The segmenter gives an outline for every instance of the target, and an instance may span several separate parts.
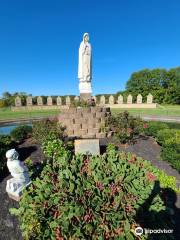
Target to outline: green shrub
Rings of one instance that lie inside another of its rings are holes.
[[[164,171],[160,170],[158,170],[158,178],[160,182],[161,187],[164,188],[169,188],[176,192],[176,193],[180,193],[180,188],[177,188],[176,183],[176,178],[173,176],[168,176]]]
[[[37,121],[33,123],[33,137],[37,142],[41,144],[42,143],[49,137],[47,136],[54,136],[54,137],[62,139],[64,136],[64,132],[65,128],[56,120],[40,120],[42,121]]]
[[[71,152],[65,149],[62,141],[56,139],[45,142],[43,146],[44,151],[49,161],[41,173],[40,177],[33,181],[29,189],[25,191],[21,200],[19,209],[11,209],[11,213],[17,215],[20,221],[23,234],[25,240],[36,239],[57,239],[78,239],[129,239],[138,239],[133,230],[138,226],[140,221],[144,225],[144,213],[151,221],[151,228],[161,228],[168,227],[169,222],[166,223],[167,218],[162,214],[168,214],[165,210],[165,206],[159,195],[160,188],[154,188],[158,173],[157,169],[151,166],[150,163],[129,153],[117,153],[113,145],[109,145],[105,154],[100,156],[90,156],[82,155],[72,156]],[[153,189],[154,195],[147,207],[150,211],[146,211],[144,205],[152,194]],[[148,239],[147,234],[142,239]]]
[[[180,173],[180,151],[178,149],[174,148],[174,145],[171,145],[167,146],[163,146],[161,152],[161,156],[162,160],[168,161],[172,166],[173,167],[179,171]]]
[[[140,118],[132,116],[126,111],[125,112],[117,114],[118,115],[112,115],[108,120],[106,125],[109,126],[110,130],[111,130],[114,132],[116,137],[121,143],[125,143],[131,140],[136,136],[143,132],[143,129],[144,123]]]
[[[159,143],[164,146],[167,146],[173,144],[178,145],[180,149],[180,130],[174,129],[163,129],[165,130],[161,130],[157,132],[157,134],[156,138],[158,142]]]
[[[0,171],[2,171],[6,165],[6,156],[5,158],[6,151],[8,151],[13,145],[13,143],[10,136],[8,135],[0,135]]]
[[[161,154],[161,158],[166,161],[170,162],[170,163],[173,167],[179,171],[180,171],[180,130],[170,129],[166,129],[158,131],[157,136],[157,141],[162,145]]]
[[[18,126],[11,131],[10,134],[11,137],[14,141],[19,142],[23,141],[24,140],[30,136],[31,136],[32,132],[32,127],[28,125],[22,125]]]
[[[147,136],[152,136],[156,137],[159,130],[169,129],[167,128],[169,128],[167,124],[166,123],[158,122],[147,122],[146,126],[147,126],[144,130],[144,131]]]

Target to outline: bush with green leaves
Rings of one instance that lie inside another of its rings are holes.
[[[151,228],[164,228],[169,226],[168,217],[168,213],[165,208],[164,202],[160,199],[160,186],[154,188],[158,174],[158,170],[150,165],[150,163],[129,153],[118,153],[113,145],[109,145],[105,154],[100,156],[74,155],[64,147],[64,143],[56,139],[52,139],[44,142],[43,146],[44,152],[48,160],[40,175],[24,193],[18,209],[11,209],[11,213],[17,215],[20,221],[23,234],[25,240],[36,239],[52,240],[79,239],[92,239],[96,240],[105,239],[124,239],[129,240],[138,239],[133,230],[141,224],[146,224],[144,221],[144,215],[151,219]],[[148,199],[154,191],[153,199],[149,203]],[[148,235],[143,235],[141,239],[147,239]],[[144,206],[147,200],[147,210]]]
[[[10,134],[11,138],[15,141],[17,142],[21,142],[27,138],[31,136],[32,132],[32,126],[26,125],[21,125],[19,126],[18,126],[11,131]]]
[[[158,179],[160,182],[161,187],[164,188],[169,188],[171,189],[178,194],[180,193],[180,188],[177,187],[176,178],[173,176],[168,176],[164,171],[160,170],[158,170],[158,175],[157,173]]]
[[[151,121],[152,122],[147,122],[146,124],[146,128],[145,126],[144,131],[145,135],[150,136],[156,137],[158,133],[158,131],[166,129],[169,129],[169,127],[166,123]]]
[[[170,163],[173,167],[179,171],[180,171],[180,130],[170,129],[166,129],[158,131],[156,139],[162,145],[161,154],[161,158],[166,161],[170,162]]]
[[[41,144],[46,140],[48,136],[53,136],[60,139],[64,138],[64,133],[65,127],[62,126],[56,119],[52,120],[47,119],[45,120],[37,121],[33,122],[33,128],[32,133],[33,137],[37,143]]]
[[[136,117],[130,115],[129,112],[125,111],[125,112],[110,116],[110,117],[107,121],[106,125],[108,126],[110,130],[114,132],[116,138],[122,143],[126,143],[134,138],[134,137],[139,135],[139,134],[143,133],[144,122],[140,118]]]
[[[5,158],[6,151],[8,151],[13,145],[13,141],[12,141],[10,136],[8,135],[0,135],[0,171],[2,171],[6,165],[6,156]]]

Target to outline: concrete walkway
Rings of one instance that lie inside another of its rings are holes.
[[[179,117],[177,116],[142,116],[140,117],[144,120],[151,121],[156,121],[169,122],[173,122],[180,123],[180,115]]]

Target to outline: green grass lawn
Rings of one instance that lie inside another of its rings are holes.
[[[22,118],[31,118],[35,117],[54,116],[58,114],[59,114],[60,110],[57,109],[45,110],[19,111],[14,112],[9,108],[2,108],[4,109],[0,109],[0,120],[11,120],[15,119],[16,120]],[[116,113],[126,111],[124,110],[128,110],[131,114],[136,115],[141,115],[139,116],[147,115],[166,116],[179,116],[180,118],[180,105],[162,105],[155,109],[111,109],[112,113]]]
[[[154,109],[111,109],[112,113],[116,114],[117,113],[122,112],[126,110],[130,112],[130,113],[134,115],[145,116],[145,115],[150,116],[179,116],[180,118],[180,105],[161,105]]]
[[[39,117],[50,116],[54,116],[58,114],[59,114],[60,110],[56,109],[52,110],[40,110],[26,111],[20,111],[14,112],[9,108],[2,108],[4,109],[0,109],[0,120],[8,120],[24,118],[28,118]]]

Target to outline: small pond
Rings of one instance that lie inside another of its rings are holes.
[[[10,134],[11,131],[18,126],[23,125],[27,125],[32,126],[32,123],[28,122],[30,123],[26,122],[27,123],[18,122],[20,123],[14,123],[4,124],[0,124],[0,134],[6,134],[4,135]]]

